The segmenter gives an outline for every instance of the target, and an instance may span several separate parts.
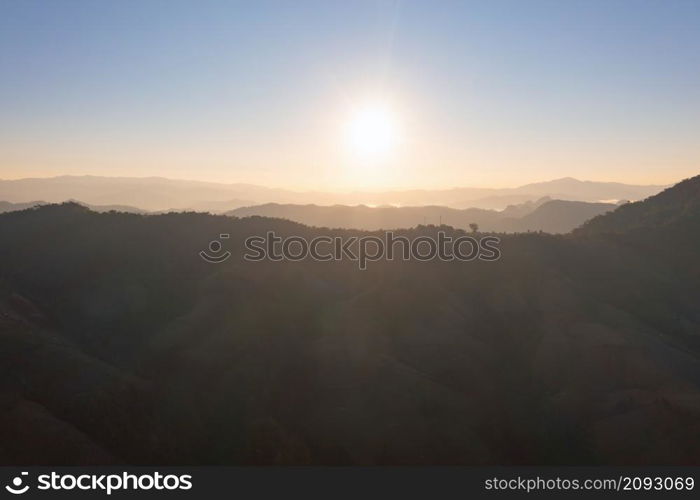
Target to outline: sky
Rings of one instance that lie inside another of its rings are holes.
[[[506,187],[563,177],[644,184],[667,184],[700,173],[700,3],[696,1],[408,1],[162,1],[0,0],[0,179],[64,175],[155,176],[321,190],[440,188],[460,186]]]

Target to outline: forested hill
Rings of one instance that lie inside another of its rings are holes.
[[[598,216],[587,222],[577,232],[581,234],[620,233],[638,229],[646,230],[673,225],[679,228],[685,224],[696,227],[700,222],[700,175],[685,180],[674,186],[644,200],[636,203],[625,204],[613,212]]]
[[[19,465],[44,457],[43,463],[395,464],[700,463],[700,387],[700,272],[698,268],[697,179],[692,179],[653,198],[619,208],[572,235],[522,234],[502,236],[499,262],[372,262],[364,272],[353,262],[245,262],[241,257],[245,237],[273,230],[281,235],[376,234],[358,231],[314,229],[287,221],[255,217],[242,219],[191,213],[148,215],[92,212],[76,204],[54,205],[0,215],[0,367],[4,373],[0,394],[0,461]],[[231,257],[221,264],[206,263],[197,253],[224,232]],[[448,227],[422,226],[404,232],[410,236],[432,234]],[[606,230],[620,225],[644,229],[630,232]],[[664,204],[664,221],[648,215]]]

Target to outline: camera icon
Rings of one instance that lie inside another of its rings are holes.
[[[6,490],[11,493],[17,495],[23,494],[29,490],[29,485],[22,486],[23,482],[23,476],[27,476],[29,472],[21,472],[21,475],[13,478],[10,485],[5,486]]]
[[[216,264],[224,262],[232,255],[228,250],[222,251],[223,246],[220,240],[229,239],[231,234],[225,233],[219,234],[219,239],[212,240],[209,244],[208,250],[203,250],[199,252],[200,257],[207,262]]]

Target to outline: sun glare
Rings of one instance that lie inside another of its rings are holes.
[[[379,104],[375,105],[369,105],[356,110],[352,115],[347,123],[346,136],[348,146],[353,155],[364,161],[376,162],[387,159],[397,146],[398,140],[398,129],[395,114],[386,106]]]

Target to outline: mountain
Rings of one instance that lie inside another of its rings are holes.
[[[545,182],[528,184],[515,189],[519,193],[527,193],[536,195],[556,197],[560,194],[566,194],[564,199],[577,201],[628,200],[639,200],[657,193],[665,186],[640,186],[609,182],[601,182],[583,181],[568,177]]]
[[[623,206],[579,230],[563,236],[536,233],[500,235],[501,259],[491,262],[375,260],[362,272],[352,260],[250,261],[242,259],[245,238],[273,231],[281,237],[382,236],[381,232],[321,229],[273,218],[237,218],[194,213],[151,215],[94,212],[77,204],[50,205],[0,215],[0,334],[2,338],[0,399],[1,463],[268,464],[561,464],[700,464],[700,313],[700,278],[696,180],[690,180],[648,200]],[[197,255],[222,234],[231,257],[219,264],[208,263]],[[398,232],[410,239],[432,237],[441,229],[456,237],[464,231],[422,226]],[[622,209],[625,227],[632,222],[633,231],[617,230]]]
[[[23,210],[47,203],[38,201],[33,201],[22,203],[12,203],[5,201],[0,201],[0,213]]]
[[[656,228],[671,225],[693,224],[700,220],[700,175],[686,180],[666,190],[639,203],[626,204],[611,213],[592,219],[579,230],[580,234],[601,233],[615,233]]]
[[[148,415],[146,410],[149,405],[144,381],[126,373],[86,353],[51,327],[51,321],[27,298],[3,288],[0,292],[0,336],[3,346],[1,362],[4,373],[3,384],[0,390],[0,441],[0,463],[18,465],[44,463],[67,465],[78,463],[107,464],[123,463],[131,458],[138,449],[136,456],[143,454],[148,445],[134,441],[130,436],[134,429],[145,428]]]
[[[339,205],[329,206],[282,204],[269,204],[240,208],[226,213],[226,215],[241,217],[260,216],[286,219],[312,226],[369,230],[407,228],[427,223],[434,224],[444,223],[455,227],[468,228],[469,223],[476,222],[485,225],[493,226],[500,216],[496,211],[476,209],[459,210],[447,207],[434,206],[414,207],[395,207],[391,206],[369,207],[364,205],[354,206]]]
[[[72,203],[77,203],[97,212],[108,212],[113,211],[131,213],[146,213],[146,211],[135,207],[123,205],[91,205],[75,200],[66,200]],[[30,208],[34,208],[43,205],[47,205],[48,203],[44,201],[36,201],[24,203],[12,203],[5,201],[0,201],[0,213],[24,210]]]
[[[91,205],[125,205],[147,211],[192,210],[220,213],[240,207],[266,203],[336,205],[381,205],[414,206],[436,205],[457,208],[504,209],[507,205],[535,201],[545,196],[563,200],[598,202],[605,200],[638,200],[659,192],[664,186],[638,186],[613,183],[603,183],[563,179],[506,189],[460,188],[440,190],[415,190],[368,192],[324,192],[316,191],[302,192],[244,184],[227,184],[169,179],[154,177],[142,178],[82,176],[60,176],[62,177],[9,180],[0,180],[0,200],[16,203],[25,203],[36,199],[52,203],[76,200]]]
[[[607,213],[617,208],[617,205],[606,203],[593,203],[557,200],[550,200],[537,207],[531,212],[510,222],[504,227],[511,232],[543,231],[550,233],[566,233],[578,227],[593,217]]]
[[[502,216],[512,218],[519,218],[529,214],[545,203],[552,200],[550,197],[546,196],[536,200],[525,201],[518,204],[510,204],[500,212]]]
[[[23,202],[32,199],[40,199],[50,202],[62,202],[76,199],[90,205],[127,205],[150,211],[174,209],[182,210],[194,207],[207,211],[210,202],[217,210],[224,201],[226,209],[235,208],[237,198],[247,199],[248,194],[254,199],[284,197],[288,192],[243,184],[222,184],[151,177],[147,178],[117,178],[90,176],[60,176],[62,177],[25,179],[0,181],[0,198],[12,202]]]
[[[336,205],[332,206],[277,204],[269,204],[239,208],[226,213],[238,217],[262,216],[286,219],[311,226],[370,230],[408,228],[424,224],[444,224],[466,230],[470,230],[470,224],[476,223],[482,231],[507,232],[543,231],[553,233],[566,233],[579,226],[592,217],[616,208],[615,204],[577,202],[554,200],[546,197],[519,205],[511,205],[502,211],[477,209],[473,208],[460,210],[442,206],[406,207],[377,207]]]
[[[552,199],[550,196],[540,196],[524,193],[526,194],[511,194],[497,195],[482,197],[471,198],[464,195],[459,201],[454,201],[451,205],[457,208],[465,208],[476,207],[491,210],[503,210],[509,207],[520,206],[525,206],[530,203],[535,203],[539,200],[546,198]]]

